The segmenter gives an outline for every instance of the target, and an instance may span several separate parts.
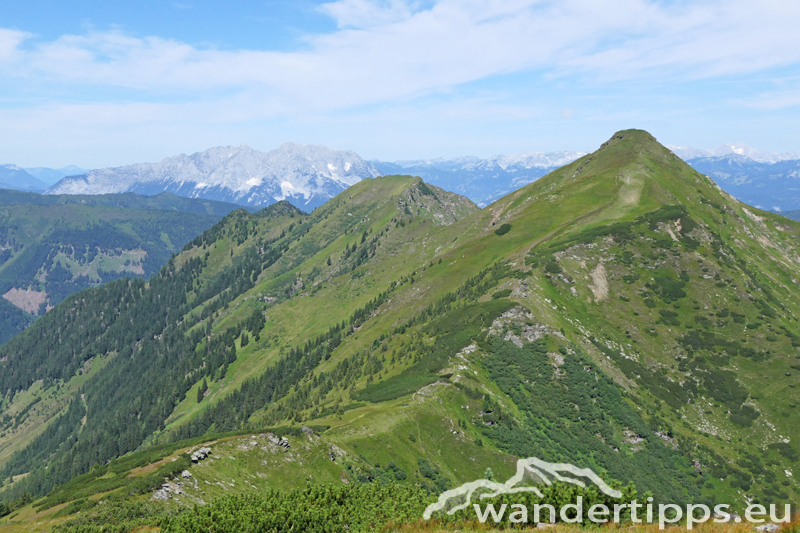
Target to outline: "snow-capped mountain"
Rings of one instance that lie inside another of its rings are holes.
[[[462,170],[466,171],[475,170],[485,170],[500,169],[512,172],[534,168],[557,168],[573,161],[584,154],[573,152],[528,152],[510,156],[501,155],[486,159],[470,156],[447,159],[441,158],[426,160],[396,161],[394,165],[405,168],[427,167],[453,171]]]
[[[230,202],[250,206],[265,206],[284,199],[305,210],[310,210],[321,205],[341,191],[363,179],[379,176],[379,171],[352,151],[336,151],[323,146],[286,143],[269,152],[261,152],[244,145],[233,147],[217,147],[187,156],[183,154],[157,162],[94,170],[82,175],[66,177],[47,190],[45,194],[100,194],[130,192],[147,195],[169,192],[182,196]]]
[[[744,143],[727,143],[710,150],[681,146],[667,145],[671,150],[698,171],[710,177],[724,190],[743,202],[756,207],[779,212],[800,209],[800,154],[793,152],[783,153],[773,152],[752,148]]]
[[[466,196],[482,207],[512,191],[536,180],[554,169],[573,161],[584,154],[575,152],[529,152],[511,156],[500,156],[484,159],[471,156],[455,158],[440,158],[436,159],[388,162],[371,161],[382,174],[410,174],[420,176],[426,181],[443,188]]]
[[[800,159],[778,161],[773,163],[757,161],[743,155],[733,154],[717,157],[704,157],[687,160],[689,164],[698,171],[710,177],[724,190],[743,202],[766,210],[785,211],[800,209]]]
[[[408,174],[422,177],[427,182],[468,197],[482,207],[507,194],[584,155],[577,152],[529,152],[511,156],[442,158],[388,162],[376,161],[367,162],[352,151],[337,151],[321,146],[287,143],[269,152],[261,152],[246,146],[213,148],[200,153],[171,157],[158,162],[95,170],[76,176],[67,176],[45,192],[51,194],[97,194],[131,192],[147,195],[169,192],[186,197],[223,201],[254,207],[265,206],[284,199],[305,210],[311,210],[362,179],[391,174]],[[699,171],[711,177],[725,190],[744,202],[767,210],[786,211],[800,208],[800,155],[793,153],[775,153],[751,148],[743,143],[723,144],[712,150],[670,146],[672,150]],[[18,166],[0,166],[0,188],[14,176],[13,188],[25,190],[43,189],[45,185]]]
[[[671,145],[667,145],[674,153],[686,161],[702,158],[721,157],[732,155],[744,156],[754,161],[761,163],[776,163],[788,160],[796,160],[800,159],[800,154],[795,152],[783,153],[771,152],[763,150],[751,148],[746,143],[727,143],[710,150]]]

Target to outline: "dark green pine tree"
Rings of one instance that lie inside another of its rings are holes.
[[[197,399],[197,403],[200,403],[203,399],[208,388],[206,378],[204,378],[199,388],[198,387]]]

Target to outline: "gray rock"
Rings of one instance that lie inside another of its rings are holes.
[[[192,462],[197,463],[202,460],[206,459],[211,452],[211,449],[207,447],[203,447],[192,453],[191,458]]]
[[[156,500],[165,501],[171,499],[172,497],[171,493],[167,490],[163,489],[160,489],[155,491],[151,499]]]
[[[759,526],[755,528],[755,531],[763,532],[768,533],[773,533],[779,530],[780,528],[781,527],[775,524],[764,524],[766,525]]]

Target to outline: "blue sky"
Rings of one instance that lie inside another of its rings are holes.
[[[618,129],[636,127],[650,130],[662,143],[710,148],[726,142],[741,142],[770,151],[800,151],[800,3],[787,1],[711,0],[704,1],[596,0],[390,0],[181,2],[31,1],[6,4],[0,22],[0,162],[42,167],[72,164],[93,168],[156,160],[181,152],[190,153],[218,145],[247,144],[266,151],[287,140],[353,150],[366,158],[386,160],[564,150],[591,151]]]

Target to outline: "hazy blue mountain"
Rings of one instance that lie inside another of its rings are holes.
[[[728,143],[721,145],[709,150],[690,147],[670,145],[666,146],[670,149],[677,155],[686,161],[703,158],[712,158],[737,155],[746,157],[754,161],[761,163],[775,163],[783,161],[794,160],[800,159],[800,154],[793,152],[784,153],[767,151],[750,147],[745,143],[740,142],[738,143]]]
[[[487,159],[481,159],[476,157],[442,158],[437,159],[388,162],[370,161],[383,175],[400,174],[408,174],[421,177],[425,181],[454,192],[464,195],[482,207],[523,186],[529,184],[553,170],[575,160],[583,154],[569,151],[548,153],[538,152],[531,152],[510,156],[497,156]]]
[[[787,217],[788,218],[795,220],[800,221],[800,209],[798,210],[794,210],[781,212],[781,214]]]
[[[0,165],[0,189],[7,189],[38,192],[44,191],[47,187],[47,184],[30,174],[24,169],[15,165],[9,164]]]
[[[724,190],[745,203],[768,210],[781,211],[800,209],[800,155],[794,152],[778,153],[752,148],[743,143],[727,143],[710,150],[679,146],[667,146],[676,154],[700,172],[712,178]],[[383,174],[408,174],[421,177],[428,182],[466,196],[482,207],[511,192],[578,158],[582,154],[567,151],[547,153],[535,152],[481,159],[474,157],[386,162],[370,161]]]
[[[270,152],[260,152],[247,146],[213,148],[190,156],[180,155],[152,164],[148,163],[96,170],[66,177],[47,190],[47,194],[94,195],[130,192],[147,195],[169,192],[182,197],[212,200],[259,208],[285,199],[304,210],[311,210],[361,179],[394,174],[419,176],[430,183],[465,196],[483,207],[583,155],[576,152],[534,152],[488,158],[468,157],[397,161],[365,161],[354,152],[336,151],[324,147],[287,143]],[[676,146],[668,147],[696,169],[714,179],[722,189],[744,202],[767,210],[784,211],[800,208],[800,156],[795,153],[777,153],[752,148],[743,143],[728,143],[709,150]],[[23,169],[6,165],[6,173],[17,178],[6,187],[21,190],[41,191],[43,184],[31,172],[44,179],[54,172],[82,172],[81,168],[47,169]],[[0,183],[10,181],[0,174]]]
[[[723,156],[695,158],[687,161],[693,168],[710,177],[724,190],[743,202],[766,210],[785,211],[800,209],[800,159],[771,162],[761,162],[743,155],[732,154]]]
[[[83,174],[91,171],[74,165],[71,165],[56,169],[45,167],[25,168],[24,170],[36,178],[50,186],[67,176],[71,176]]]

